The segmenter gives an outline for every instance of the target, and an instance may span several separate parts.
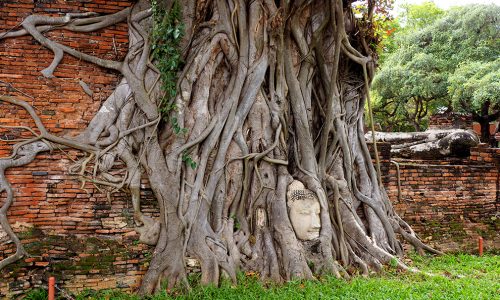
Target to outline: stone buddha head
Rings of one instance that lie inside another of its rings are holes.
[[[312,240],[319,237],[321,227],[320,212],[320,204],[315,194],[311,191],[305,188],[301,181],[294,180],[288,187],[287,192],[287,203],[290,221],[298,239],[303,240]]]

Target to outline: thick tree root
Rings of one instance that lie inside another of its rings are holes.
[[[167,103],[176,108],[163,117],[158,108],[162,102],[160,73],[151,61],[151,8],[148,1],[140,0],[133,7],[104,18],[90,13],[68,15],[64,17],[30,16],[23,21],[21,30],[0,35],[0,40],[29,34],[54,53],[54,61],[41,73],[50,78],[65,54],[121,72],[123,78],[84,131],[75,139],[61,138],[48,132],[31,106],[16,98],[1,96],[0,100],[25,108],[34,120],[38,130],[33,139],[17,144],[11,157],[0,160],[0,191],[7,193],[0,212],[0,223],[17,246],[17,253],[0,263],[0,268],[27,254],[7,222],[7,210],[14,200],[13,191],[3,174],[6,169],[27,164],[40,152],[49,150],[51,143],[81,150],[88,154],[69,169],[71,173],[108,191],[127,190],[132,196],[135,223],[143,241],[156,244],[151,263],[139,290],[139,294],[151,294],[166,281],[169,287],[187,284],[184,258],[188,256],[201,262],[201,284],[218,283],[223,273],[236,282],[236,271],[242,269],[255,272],[263,279],[282,281],[328,273],[345,277],[353,265],[364,275],[396,260],[399,268],[409,270],[398,257],[403,254],[397,233],[419,249],[440,253],[422,243],[408,225],[397,216],[384,191],[363,137],[363,109],[368,85],[373,72],[369,46],[370,32],[356,24],[348,7],[343,7],[343,1],[286,1],[278,6],[275,1],[188,1],[181,17],[187,26],[183,42],[185,65],[179,74],[177,95]],[[123,61],[103,60],[55,42],[44,36],[42,32],[59,28],[80,32],[93,31],[126,20],[129,26],[129,52]],[[290,217],[287,189],[292,180],[299,180],[319,204],[321,229],[318,237],[311,240],[300,239]],[[140,181],[143,176],[148,178],[160,209],[160,217],[156,221],[140,212]],[[112,169],[117,161],[123,162],[125,173],[112,173]],[[168,9],[173,5],[168,1],[159,5]]]
[[[0,195],[5,191],[6,198],[0,209],[0,224],[10,239],[16,246],[16,252],[12,255],[0,261],[0,270],[6,266],[26,256],[27,254],[21,242],[10,226],[7,217],[7,212],[14,200],[14,196],[12,188],[6,179],[5,174],[5,170],[11,167],[18,167],[29,163],[34,160],[35,156],[40,152],[46,151],[51,149],[46,141],[38,141],[19,146],[10,158],[0,158]]]

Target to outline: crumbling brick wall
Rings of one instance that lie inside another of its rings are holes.
[[[463,114],[451,112],[447,112],[445,113],[435,114],[429,117],[429,129],[472,129],[473,123],[472,116],[468,114]]]
[[[499,212],[500,198],[500,148],[487,148],[486,144],[481,144],[475,148],[471,148],[471,156],[463,159],[453,158],[438,160],[425,160],[390,158],[390,145],[386,143],[378,143],[381,160],[382,179],[389,197],[399,215],[405,220],[411,224],[414,229],[424,240],[438,248],[450,251],[452,250],[471,251],[476,248],[477,239],[480,235],[484,237],[486,249],[500,248],[500,237],[498,233],[500,228]],[[396,163],[399,167],[400,179],[400,195],[398,189],[397,170]]]
[[[129,197],[122,192],[114,194],[111,198],[88,183],[82,189],[77,177],[67,173],[75,158],[83,155],[77,151],[60,151],[55,148],[52,153],[39,155],[34,162],[21,168],[9,169],[7,176],[15,191],[15,202],[9,210],[9,220],[32,256],[2,270],[0,276],[0,298],[37,286],[43,285],[49,275],[55,275],[64,288],[72,290],[114,288],[135,289],[147,265],[151,248],[135,242],[138,238],[133,230],[132,207]],[[55,78],[46,79],[39,73],[51,63],[54,54],[29,36],[0,40],[0,93],[21,97],[33,105],[48,130],[54,134],[74,136],[83,130],[97,111],[100,105],[114,89],[120,79],[117,73],[65,55],[54,74]],[[0,32],[19,29],[20,22],[32,13],[56,16],[69,12],[82,12],[91,11],[104,14],[115,13],[133,4],[132,0],[103,1],[24,0],[8,1],[2,0],[0,4]],[[52,39],[86,53],[107,59],[123,60],[128,48],[128,28],[126,22],[92,33],[74,33],[63,30],[55,30],[44,34]],[[26,126],[34,128],[34,123],[26,111],[19,107],[0,103],[0,126]],[[0,128],[0,138],[11,142],[0,141],[0,158],[10,155],[15,139],[30,137],[29,132],[18,128]],[[144,181],[142,194],[145,213],[152,214],[157,212],[151,193]],[[16,251],[12,243],[6,243],[5,235],[0,230],[0,260]],[[79,82],[85,82],[93,92],[92,96],[86,95]]]

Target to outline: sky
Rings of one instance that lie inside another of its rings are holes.
[[[458,6],[470,4],[495,4],[500,6],[500,0],[434,0],[433,2],[439,7],[443,9],[447,9],[451,7],[452,6]],[[396,6],[406,3],[414,4],[418,4],[423,2],[426,0],[396,0],[395,2]]]

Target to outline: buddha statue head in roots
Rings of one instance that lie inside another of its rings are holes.
[[[320,234],[321,225],[320,212],[320,205],[315,193],[305,188],[302,182],[295,180],[287,187],[287,203],[290,221],[298,239],[303,240],[312,240],[318,238]]]

